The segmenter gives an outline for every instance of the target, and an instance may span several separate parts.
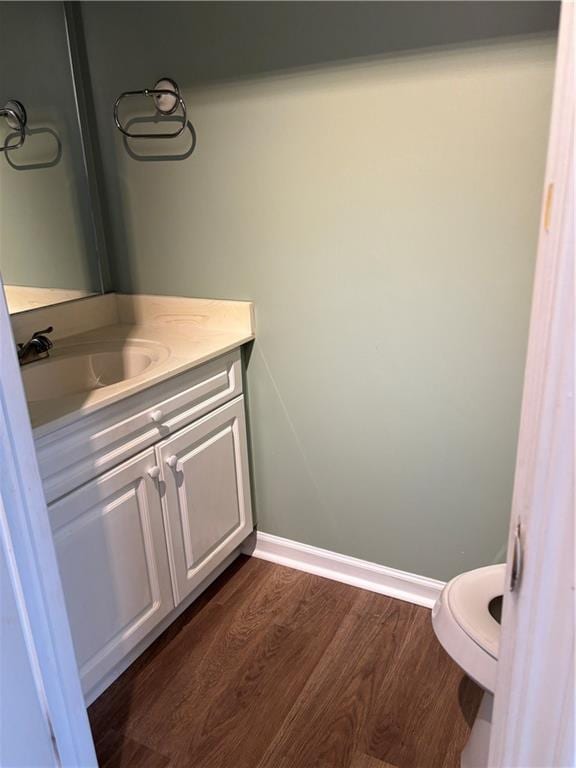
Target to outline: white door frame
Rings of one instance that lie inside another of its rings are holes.
[[[0,549],[6,560],[35,685],[37,700],[44,714],[46,730],[51,736],[54,765],[75,768],[96,768],[97,763],[78,673],[43,490],[38,467],[31,428],[2,281],[0,276]],[[9,701],[2,701],[2,707],[10,707]],[[31,738],[41,738],[41,734],[31,734]]]
[[[519,524],[523,564],[518,588],[505,594],[501,642],[489,765],[500,768],[556,768],[576,765],[574,746],[574,395],[575,248],[574,234],[574,54],[575,16],[573,3],[563,2],[552,115],[523,396],[507,562],[507,586],[511,577],[516,532]]]

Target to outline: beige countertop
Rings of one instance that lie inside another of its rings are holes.
[[[88,347],[97,348],[98,343],[112,343],[116,346],[149,343],[161,351],[156,362],[140,374],[113,384],[88,391],[28,403],[35,438],[71,423],[84,416],[202,364],[254,339],[253,303],[168,297],[109,295],[43,309],[44,317],[28,318],[28,323],[35,324],[43,320],[55,327],[53,359],[70,354],[70,348]],[[18,326],[13,328],[17,340],[21,340],[29,329],[22,327],[22,315]],[[79,333],[70,333],[60,336],[58,326],[64,331],[79,325],[84,329]],[[62,307],[69,313],[59,316],[58,310]],[[30,366],[42,366],[45,361],[38,361]],[[93,323],[87,316],[90,312],[94,317]]]

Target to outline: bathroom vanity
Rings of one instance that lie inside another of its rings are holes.
[[[254,338],[252,305],[247,302],[224,302],[175,298],[118,296],[111,294],[39,311],[61,333],[49,358],[22,367],[36,446],[82,684],[87,701],[93,700],[227,566],[253,528],[248,463],[241,346]],[[26,336],[25,324],[43,324],[36,312],[34,318],[19,315],[14,328],[17,341]],[[84,326],[80,333],[67,334],[68,329]]]

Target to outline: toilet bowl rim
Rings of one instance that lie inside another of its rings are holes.
[[[487,566],[463,573],[451,580],[445,587],[443,601],[454,621],[462,632],[484,652],[494,660],[498,661],[499,649],[500,624],[489,614],[487,606],[496,597],[503,595],[504,591],[505,563]],[[482,635],[477,626],[467,620],[466,616],[455,603],[455,594],[463,582],[470,580],[481,573],[482,577],[488,577],[495,582],[492,588],[483,596],[481,609],[483,620],[487,622],[489,627],[497,636],[497,640]],[[483,603],[487,596],[487,603]]]

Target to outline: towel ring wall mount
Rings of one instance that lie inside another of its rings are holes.
[[[147,139],[167,139],[179,137],[186,128],[187,120],[186,105],[180,94],[179,88],[176,82],[170,78],[165,77],[158,80],[152,89],[126,91],[120,94],[115,103],[113,113],[116,126],[123,135],[132,139],[142,138]],[[152,98],[154,102],[157,116],[169,116],[175,114],[180,107],[181,113],[181,124],[178,130],[165,133],[131,133],[126,126],[121,123],[119,116],[119,107],[123,99],[136,96],[146,96]]]
[[[0,110],[0,117],[4,117],[9,127],[13,130],[18,132],[18,142],[13,144],[9,144],[9,136],[4,143],[0,148],[0,152],[5,152],[20,148],[24,143],[26,136],[27,114],[24,105],[19,101],[15,99],[9,99],[4,106]]]

